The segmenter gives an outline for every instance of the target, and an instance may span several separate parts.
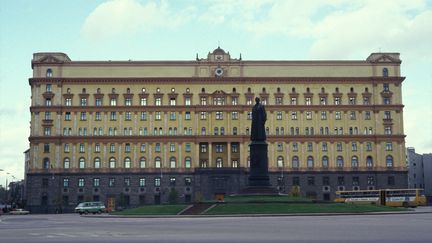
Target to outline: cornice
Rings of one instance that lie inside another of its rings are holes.
[[[149,83],[154,83],[158,84],[163,83],[172,84],[176,84],[180,83],[185,84],[201,84],[208,83],[219,84],[230,83],[234,84],[265,83],[271,84],[280,83],[288,84],[297,83],[307,84],[322,83],[326,84],[331,83],[360,83],[364,84],[383,83],[391,83],[400,84],[406,77],[378,77],[370,76],[368,77],[221,77],[217,78],[213,77],[179,77],[175,78],[169,77],[165,77],[161,78],[157,77],[135,78],[114,77],[104,78],[91,78],[87,77],[75,78],[29,78],[29,85],[56,83],[59,85],[70,84],[68,85],[77,84],[108,84]]]

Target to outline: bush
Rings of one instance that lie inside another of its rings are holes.
[[[168,200],[169,204],[177,204],[178,202],[178,195],[177,191],[173,188],[172,187],[168,196]]]
[[[292,186],[290,191],[289,195],[295,197],[300,197],[301,195],[300,187],[298,186]]]

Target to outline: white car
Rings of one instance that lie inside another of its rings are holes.
[[[25,215],[29,214],[29,211],[27,211],[23,209],[17,209],[9,212],[11,213],[9,214],[16,215]]]

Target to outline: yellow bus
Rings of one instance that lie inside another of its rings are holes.
[[[426,199],[423,189],[383,189],[381,190],[367,190],[345,191],[336,191],[336,197],[335,202],[348,203],[356,203],[379,204],[388,206],[403,207],[409,207],[426,206]]]

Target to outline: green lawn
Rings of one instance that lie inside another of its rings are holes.
[[[149,205],[147,206],[139,207],[112,213],[112,214],[117,215],[175,215],[177,214],[188,206],[189,205]]]
[[[363,205],[353,204],[331,203],[306,203],[302,204],[292,203],[266,203],[262,204],[256,203],[229,203],[225,204],[219,204],[215,207],[209,210],[206,214],[216,215],[231,214],[280,214],[303,213],[353,213],[372,212],[395,211],[403,211],[407,209],[388,207],[376,205]]]
[[[259,195],[255,196],[239,196],[235,195],[237,196],[228,196],[225,198],[225,202],[230,203],[258,203],[279,202],[312,202],[312,200],[307,198],[301,197],[295,197],[282,195],[280,196],[263,196]]]

